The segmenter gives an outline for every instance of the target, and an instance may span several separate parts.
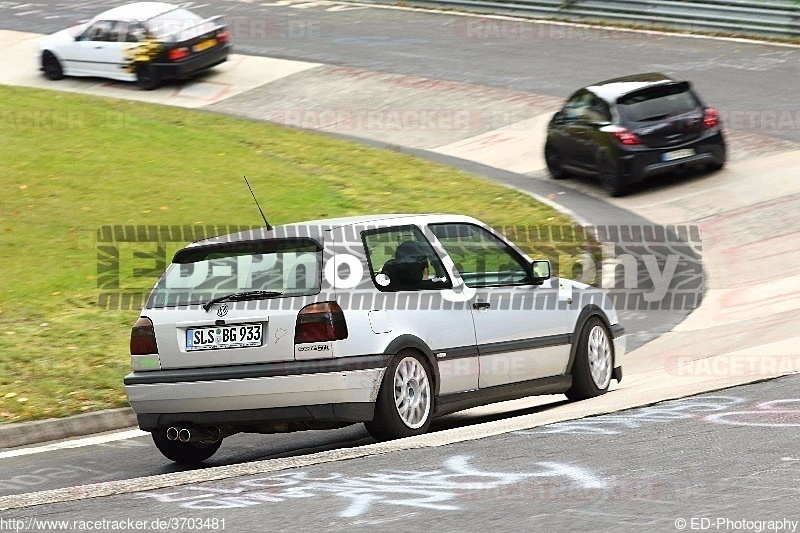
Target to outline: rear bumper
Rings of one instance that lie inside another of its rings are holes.
[[[158,74],[159,78],[163,80],[183,79],[187,79],[212,68],[226,61],[231,48],[228,44],[227,46],[215,48],[199,55],[191,57],[185,60],[174,63],[155,63],[153,66]]]
[[[638,182],[655,176],[677,171],[689,167],[693,167],[711,164],[723,164],[726,159],[726,147],[721,129],[711,134],[687,143],[666,148],[644,149],[631,149],[622,153],[623,170],[628,183]],[[672,151],[690,149],[694,150],[694,155],[670,161],[663,161],[662,154]]]
[[[137,414],[141,429],[149,430],[178,423],[203,425],[216,424],[249,425],[280,420],[318,420],[352,422],[372,420],[374,406],[385,369],[384,363],[365,369],[363,363],[381,361],[384,357],[362,357],[360,369],[356,361],[345,363],[350,368],[332,371],[285,374],[283,364],[263,365],[247,365],[222,369],[195,369],[141,372],[136,372],[126,377],[126,390],[130,404]],[[255,374],[252,367],[258,367],[259,373]],[[272,369],[265,373],[264,368]]]
[[[137,413],[138,425],[144,431],[153,431],[174,426],[229,426],[241,430],[271,433],[317,428],[322,429],[372,420],[374,416],[374,403],[361,403],[325,404],[306,406],[228,411],[191,412],[158,414],[152,413]],[[331,423],[338,424],[331,427]]]

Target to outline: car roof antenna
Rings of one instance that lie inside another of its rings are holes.
[[[267,220],[262,209],[261,208],[246,177],[247,176],[243,176],[245,182],[255,202],[263,220],[265,224],[267,231],[271,231],[273,228]]]

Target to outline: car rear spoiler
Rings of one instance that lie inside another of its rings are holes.
[[[203,20],[193,25],[162,36],[161,39],[165,40],[169,39],[172,40],[176,36],[186,32],[194,28],[207,24],[212,23],[216,23],[215,29],[224,26],[223,19],[223,15],[218,15]]]

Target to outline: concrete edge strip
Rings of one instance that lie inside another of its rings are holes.
[[[136,426],[137,421],[136,416],[132,409],[128,407],[81,414],[63,418],[37,421],[16,423],[0,426],[0,449],[12,448],[73,437],[93,434]]]
[[[106,432],[82,438],[60,440],[33,447],[19,447],[4,451],[0,451],[0,460],[17,457],[60,450],[80,448],[89,446],[98,445],[144,436],[149,436],[150,433],[134,428],[108,433]]]
[[[372,444],[351,448],[330,450],[302,456],[258,461],[248,463],[213,467],[202,469],[121,480],[0,497],[0,511],[61,503],[142,492],[190,484],[194,484],[268,473],[409,450],[441,446],[480,439],[561,422],[649,406],[662,402],[727,389],[731,387],[768,381],[782,376],[776,375],[757,378],[742,376],[737,380],[711,388],[702,382],[680,392],[653,397],[643,401],[634,397],[627,397],[614,406],[597,404],[565,417],[558,408],[552,410],[426,434],[393,441]]]

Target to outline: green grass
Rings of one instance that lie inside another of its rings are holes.
[[[240,176],[247,175],[273,225],[318,218],[386,212],[451,212],[471,215],[494,225],[571,224],[567,218],[521,194],[462,172],[400,154],[272,125],[175,108],[46,91],[0,86],[0,269],[3,281],[0,291],[0,422],[10,422],[68,415],[93,410],[127,405],[121,378],[129,371],[128,332],[139,310],[111,311],[98,308],[96,229],[104,225],[257,224],[261,221]],[[152,286],[154,278],[137,281]],[[129,272],[123,282],[135,282]],[[179,244],[170,244],[169,256]]]

